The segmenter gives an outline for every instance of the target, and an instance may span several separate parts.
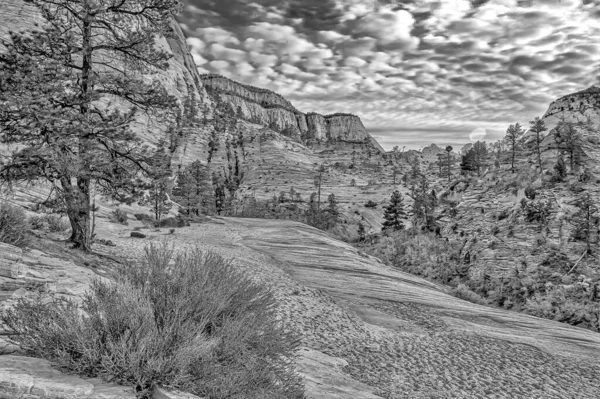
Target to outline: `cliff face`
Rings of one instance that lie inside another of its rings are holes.
[[[551,103],[543,117],[549,130],[553,128],[563,117],[568,122],[586,122],[588,118],[597,126],[600,125],[600,86],[592,86],[590,88],[564,96]]]
[[[309,145],[322,142],[335,143],[345,142],[367,144],[377,150],[383,152],[381,147],[368,133],[358,116],[349,114],[336,114],[324,116],[316,113],[305,114],[299,111],[287,100],[278,94],[265,89],[261,89],[239,83],[219,75],[201,75],[202,82],[212,96],[230,103],[238,113],[238,117],[247,121],[265,126],[295,140]]]

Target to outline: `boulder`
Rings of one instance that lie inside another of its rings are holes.
[[[146,235],[140,232],[136,231],[132,231],[130,234],[130,237],[137,238],[146,238]]]

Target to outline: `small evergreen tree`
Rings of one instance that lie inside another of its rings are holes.
[[[558,159],[556,164],[554,167],[555,175],[555,179],[558,181],[563,181],[567,175],[567,168],[563,158],[561,154]]]
[[[363,242],[366,238],[366,230],[364,224],[361,222],[359,222],[357,230],[358,237],[358,241],[361,242]]]
[[[332,215],[337,217],[339,213],[337,200],[334,194],[332,192],[328,197],[328,212]]]
[[[166,178],[162,178],[154,182],[149,192],[149,201],[157,223],[160,227],[160,222],[163,216],[169,212],[173,205],[169,198],[168,193],[168,181]]]
[[[488,153],[486,143],[484,142],[477,141],[467,152],[466,154],[462,156],[461,169],[464,171],[476,171],[479,177],[482,169],[487,166],[487,157]]]
[[[390,203],[384,208],[384,220],[382,230],[383,231],[390,229],[397,231],[405,229],[404,221],[407,215],[404,208],[404,200],[401,194],[397,189],[392,194],[390,199]]]

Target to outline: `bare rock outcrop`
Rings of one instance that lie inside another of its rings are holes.
[[[600,125],[600,86],[595,86],[574,93],[566,95],[552,102],[543,117],[547,127],[550,129],[554,128],[559,121],[563,118],[568,122],[586,122],[589,118],[596,126]]]

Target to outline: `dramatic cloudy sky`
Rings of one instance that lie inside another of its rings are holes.
[[[369,131],[387,149],[395,145],[418,148],[430,143],[460,145],[479,139],[493,141],[501,137],[509,123],[519,122],[524,126],[536,116],[543,114],[551,101],[563,95],[600,83],[600,0],[185,0],[187,5],[180,18],[199,71],[217,73],[245,83],[274,90],[289,99],[299,110],[323,113],[344,112],[358,114]]]

